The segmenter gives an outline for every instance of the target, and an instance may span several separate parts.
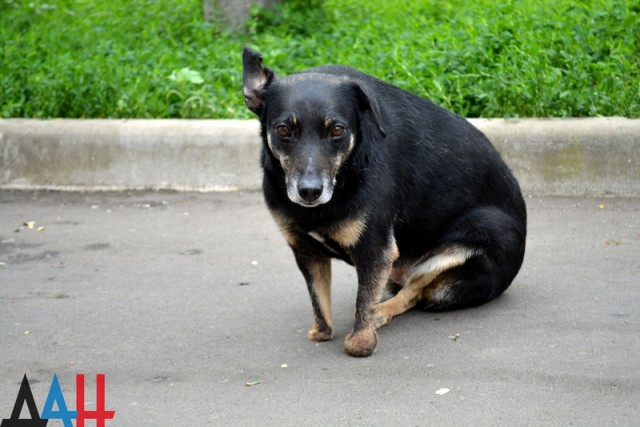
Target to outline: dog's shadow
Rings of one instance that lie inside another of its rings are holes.
[[[478,307],[438,312],[413,309],[395,318],[387,325],[378,330],[379,339],[377,352],[400,352],[417,350],[440,343],[445,343],[456,340],[456,334],[461,334],[460,340],[465,340],[470,330],[477,335],[483,333],[476,331],[489,330],[505,324],[504,319],[511,316],[521,308],[522,299],[507,290],[502,296]],[[332,351],[337,351],[342,349],[344,339],[353,326],[355,309],[354,305],[357,289],[357,279],[355,271],[350,266],[334,263],[336,278],[332,294],[333,304],[332,308],[334,320],[333,339],[320,345]],[[304,292],[300,290],[296,303],[281,313],[285,324],[297,324],[299,334],[306,334],[307,328],[311,326],[310,311]]]
[[[486,331],[494,329],[497,324],[503,323],[505,316],[509,316],[516,302],[515,297],[506,292],[504,295],[479,307],[458,310],[437,312],[413,309],[393,319],[389,324],[378,330],[380,349],[399,351],[403,348],[407,350],[462,340],[466,340],[470,333],[478,338]]]

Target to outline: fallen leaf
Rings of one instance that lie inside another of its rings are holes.
[[[33,229],[35,225],[35,221],[28,221],[23,223],[24,226],[31,230]]]
[[[602,204],[598,205],[599,210],[600,209],[604,209],[605,208],[605,204]]]
[[[450,389],[448,388],[439,388],[435,393],[435,394],[440,395],[444,395],[450,392]]]
[[[257,381],[249,381],[245,382],[245,386],[249,387],[254,386],[260,384],[261,384],[265,381],[259,380]]]
[[[39,226],[37,229],[38,232],[44,231],[45,230],[45,226]]]
[[[288,365],[286,364],[282,364],[280,367],[284,369],[288,368]]]
[[[454,335],[448,337],[455,342],[456,341],[460,338],[460,334],[458,333],[457,333]]]
[[[258,262],[254,260],[254,261],[251,262],[252,267],[253,266],[257,266],[258,264]]]

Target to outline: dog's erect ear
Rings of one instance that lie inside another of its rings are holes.
[[[246,105],[255,114],[260,115],[265,101],[265,93],[274,76],[274,72],[262,66],[262,56],[257,52],[247,47],[244,47],[243,54],[243,92]]]
[[[367,87],[356,82],[354,85],[359,106],[362,111],[366,111],[370,114],[382,137],[386,137],[386,133],[383,127],[382,116],[376,99]]]

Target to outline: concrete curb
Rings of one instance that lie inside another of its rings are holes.
[[[258,164],[260,144],[258,121],[220,120],[44,120],[0,119],[0,189],[107,190],[162,189],[190,191],[219,191],[260,189],[261,171]],[[604,195],[640,197],[640,120],[620,118],[594,118],[590,119],[473,119],[469,120],[489,137],[517,176],[525,193],[536,195],[589,196]]]
[[[258,188],[261,172],[258,165],[259,141],[259,126],[257,121],[211,120],[33,120],[9,119],[0,121],[0,164],[3,172],[0,178],[0,188],[15,189],[94,190],[163,189],[193,191],[219,191]]]

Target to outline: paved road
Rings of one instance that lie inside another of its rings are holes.
[[[334,266],[334,308],[336,339],[319,345],[305,339],[311,323],[311,310],[304,284],[258,193],[135,193],[131,194],[27,193],[0,192],[0,419],[10,417],[23,376],[26,372],[39,410],[43,408],[54,373],[58,376],[68,407],[75,408],[75,373],[87,374],[87,409],[95,405],[94,374],[106,373],[106,408],[117,412],[107,426],[328,425],[639,425],[640,409],[640,199],[587,199],[529,198],[530,231],[524,267],[511,288],[497,301],[476,309],[440,314],[409,312],[381,331],[378,349],[370,359],[352,359],[343,352],[341,343],[351,324],[355,294],[355,272],[339,263]],[[442,387],[451,390],[442,396],[435,393]]]

